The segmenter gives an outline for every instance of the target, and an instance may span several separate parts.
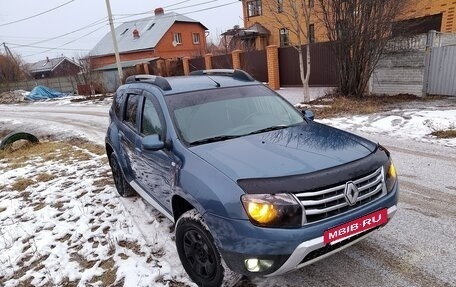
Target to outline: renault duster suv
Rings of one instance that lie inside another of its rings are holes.
[[[194,72],[189,76],[168,78],[146,75],[132,76],[117,90],[110,113],[110,123],[106,138],[106,149],[118,193],[122,196],[138,194],[175,223],[176,247],[183,266],[191,279],[200,286],[231,285],[240,275],[255,276],[276,276],[305,266],[352,245],[386,224],[396,212],[398,189],[396,172],[388,151],[380,145],[355,135],[313,121],[312,112],[299,112],[279,95],[240,70],[208,70]]]

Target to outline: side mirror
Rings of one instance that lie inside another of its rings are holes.
[[[303,115],[307,118],[313,121],[315,117],[313,112],[309,110],[302,110]]]
[[[142,140],[142,145],[144,150],[155,151],[162,149],[165,145],[164,142],[159,139],[159,135],[155,134],[151,135],[149,135],[144,137]]]

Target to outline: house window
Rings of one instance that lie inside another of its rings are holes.
[[[200,34],[198,33],[193,33],[193,38],[192,36],[193,40],[193,44],[200,44]]]
[[[173,36],[173,42],[177,44],[182,44],[182,37],[181,33],[174,33]]]
[[[290,45],[289,40],[289,32],[287,28],[281,28],[280,30],[279,28],[280,45],[282,47],[288,46]]]
[[[247,2],[248,16],[250,17],[257,16],[261,16],[262,14],[262,5],[261,0],[253,0],[255,1],[251,1]]]
[[[283,0],[277,0],[278,9],[278,13],[282,13],[283,11]]]
[[[309,24],[308,31],[308,39],[309,43],[314,43],[315,41],[315,28],[314,24]]]

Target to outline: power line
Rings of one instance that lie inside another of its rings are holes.
[[[65,36],[81,31],[98,25],[103,24],[103,23],[107,17],[103,17],[103,18],[89,24],[85,26],[80,28],[64,34],[43,40],[31,43],[28,45],[34,45],[39,44],[53,40],[64,37]]]
[[[172,11],[184,9],[202,5],[219,1],[220,0],[212,0],[204,2],[203,2],[182,7],[178,7],[171,10]],[[128,16],[128,17],[133,16],[135,16],[148,14],[152,13],[149,11],[148,12],[144,12],[129,14],[115,14],[115,16]],[[186,2],[189,0],[185,0],[187,1],[183,1],[163,8],[171,7],[180,3]],[[124,18],[119,18],[122,19]]]
[[[213,6],[192,11],[183,13],[179,13],[182,15],[186,15],[199,12],[210,10],[230,5],[237,3],[240,1],[236,0],[238,1],[231,2],[224,4]],[[129,18],[134,16],[146,14],[150,14],[150,12],[144,12],[142,13],[132,14],[129,16],[121,17],[117,19],[119,20]],[[150,16],[146,18],[128,21],[126,22],[131,22],[135,21],[139,22],[148,21],[150,20]],[[218,1],[220,0],[211,0],[203,3],[208,3]],[[202,3],[198,4],[195,4],[189,6],[185,8],[201,5]],[[164,17],[163,15],[162,18],[169,17],[174,17],[174,15],[170,15],[166,16],[166,13]],[[171,11],[173,12],[174,10],[178,10],[176,9],[175,9]],[[120,21],[119,21],[121,23],[125,23]]]
[[[53,8],[39,13],[28,17],[10,22],[2,24],[0,24],[0,28],[1,27],[13,24],[31,19],[38,16],[42,15],[55,10],[66,5],[70,4],[70,3],[75,1],[76,0],[71,0],[67,2]]]
[[[173,4],[166,6],[163,8],[168,8],[174,6],[187,2],[192,1],[190,0],[186,0]]]
[[[50,51],[59,49],[61,50],[65,50],[61,48],[63,47],[89,35],[94,33],[103,28],[105,27],[103,26],[102,26],[86,34],[85,34],[78,38],[71,41],[65,43],[57,47],[52,48],[48,48],[47,50],[37,53],[29,55],[24,56],[24,58],[38,55],[46,53]],[[74,49],[77,50],[86,50],[86,51],[91,49]]]
[[[21,47],[37,49],[55,49],[57,48],[49,47],[37,46],[27,45],[19,44],[15,43],[7,42],[8,45],[16,47]],[[72,48],[59,48],[62,50],[74,51],[83,50],[90,50],[90,49]]]

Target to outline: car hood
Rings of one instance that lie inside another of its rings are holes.
[[[313,122],[264,133],[251,135],[238,138],[191,147],[190,150],[235,181],[240,179],[251,178],[276,177],[310,173],[340,165],[360,159],[372,153],[376,148],[376,144],[358,136],[321,124]]]

